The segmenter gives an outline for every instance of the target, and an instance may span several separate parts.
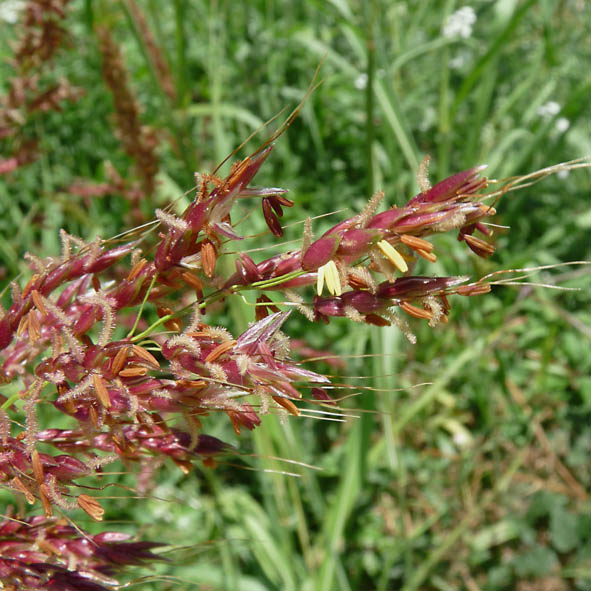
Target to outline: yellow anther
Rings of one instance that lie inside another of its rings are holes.
[[[325,266],[325,279],[328,290],[332,295],[340,296],[342,293],[340,278],[338,270],[334,261],[330,260]]]
[[[389,243],[385,240],[381,240],[376,244],[384,256],[398,269],[403,273],[408,270],[408,266],[406,262],[397,250]]]
[[[341,296],[342,292],[341,283],[338,269],[334,261],[330,260],[324,265],[318,268],[317,273],[317,295],[321,297],[325,282],[328,290],[331,295]]]
[[[316,287],[317,295],[321,297],[324,285],[325,268],[326,267],[322,266],[318,268],[317,273],[317,280]]]

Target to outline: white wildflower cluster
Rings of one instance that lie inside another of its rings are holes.
[[[559,103],[555,101],[548,101],[540,106],[537,110],[537,114],[542,118],[549,119],[559,113],[561,108]]]
[[[455,57],[451,58],[448,65],[450,69],[455,70],[460,70],[464,68],[470,61],[472,56],[472,52],[464,50],[459,52]]]
[[[21,0],[5,0],[0,3],[0,21],[4,21],[10,24],[15,24],[18,20],[19,16],[19,12],[23,10],[25,6],[25,2]]]
[[[474,9],[469,6],[464,6],[453,13],[447,18],[442,28],[442,33],[445,38],[454,38],[459,37],[466,39],[470,37],[472,33],[472,29],[477,19]]]
[[[368,77],[366,73],[362,73],[354,80],[354,85],[356,89],[361,90],[365,89],[367,85]]]
[[[560,112],[561,108],[560,104],[555,101],[548,101],[537,108],[537,114],[543,119],[549,120],[555,116]],[[564,133],[570,128],[570,122],[568,118],[564,117],[560,117],[556,119],[555,126],[555,130],[559,133]]]
[[[564,133],[565,132],[569,129],[570,125],[570,120],[565,117],[561,117],[556,120],[555,126],[556,130],[560,133]]]

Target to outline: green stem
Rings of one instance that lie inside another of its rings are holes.
[[[143,312],[144,307],[146,303],[150,293],[155,283],[157,275],[154,275],[148,288],[141,304],[138,312],[133,326],[131,330],[127,336],[127,338],[132,338],[134,333],[137,328],[139,321]]]
[[[20,393],[16,393],[8,398],[0,407],[0,410],[4,411],[6,410],[13,404],[21,398],[21,394]]]

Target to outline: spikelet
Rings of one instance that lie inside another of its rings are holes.
[[[431,157],[428,155],[426,155],[421,162],[417,171],[417,184],[421,192],[424,193],[431,189],[431,184],[429,180],[428,174],[428,170]]]
[[[375,213],[377,210],[385,195],[383,191],[379,191],[374,193],[360,214],[356,218],[356,226],[359,228],[365,228],[370,220],[374,217]]]

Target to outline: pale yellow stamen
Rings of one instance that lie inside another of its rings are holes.
[[[335,263],[332,260],[325,264],[325,278],[327,287],[329,292],[333,295],[340,296],[342,293],[341,284],[338,270]]]
[[[408,266],[406,262],[397,250],[389,243],[385,240],[381,240],[376,244],[384,256],[398,269],[403,273],[408,270]]]
[[[326,267],[322,266],[318,268],[317,273],[317,280],[316,287],[317,295],[321,297],[323,291],[324,283],[325,268]]]
[[[334,261],[330,260],[324,265],[318,268],[317,273],[317,294],[321,297],[325,282],[328,290],[331,295],[341,296],[342,292],[341,283],[338,269]]]

